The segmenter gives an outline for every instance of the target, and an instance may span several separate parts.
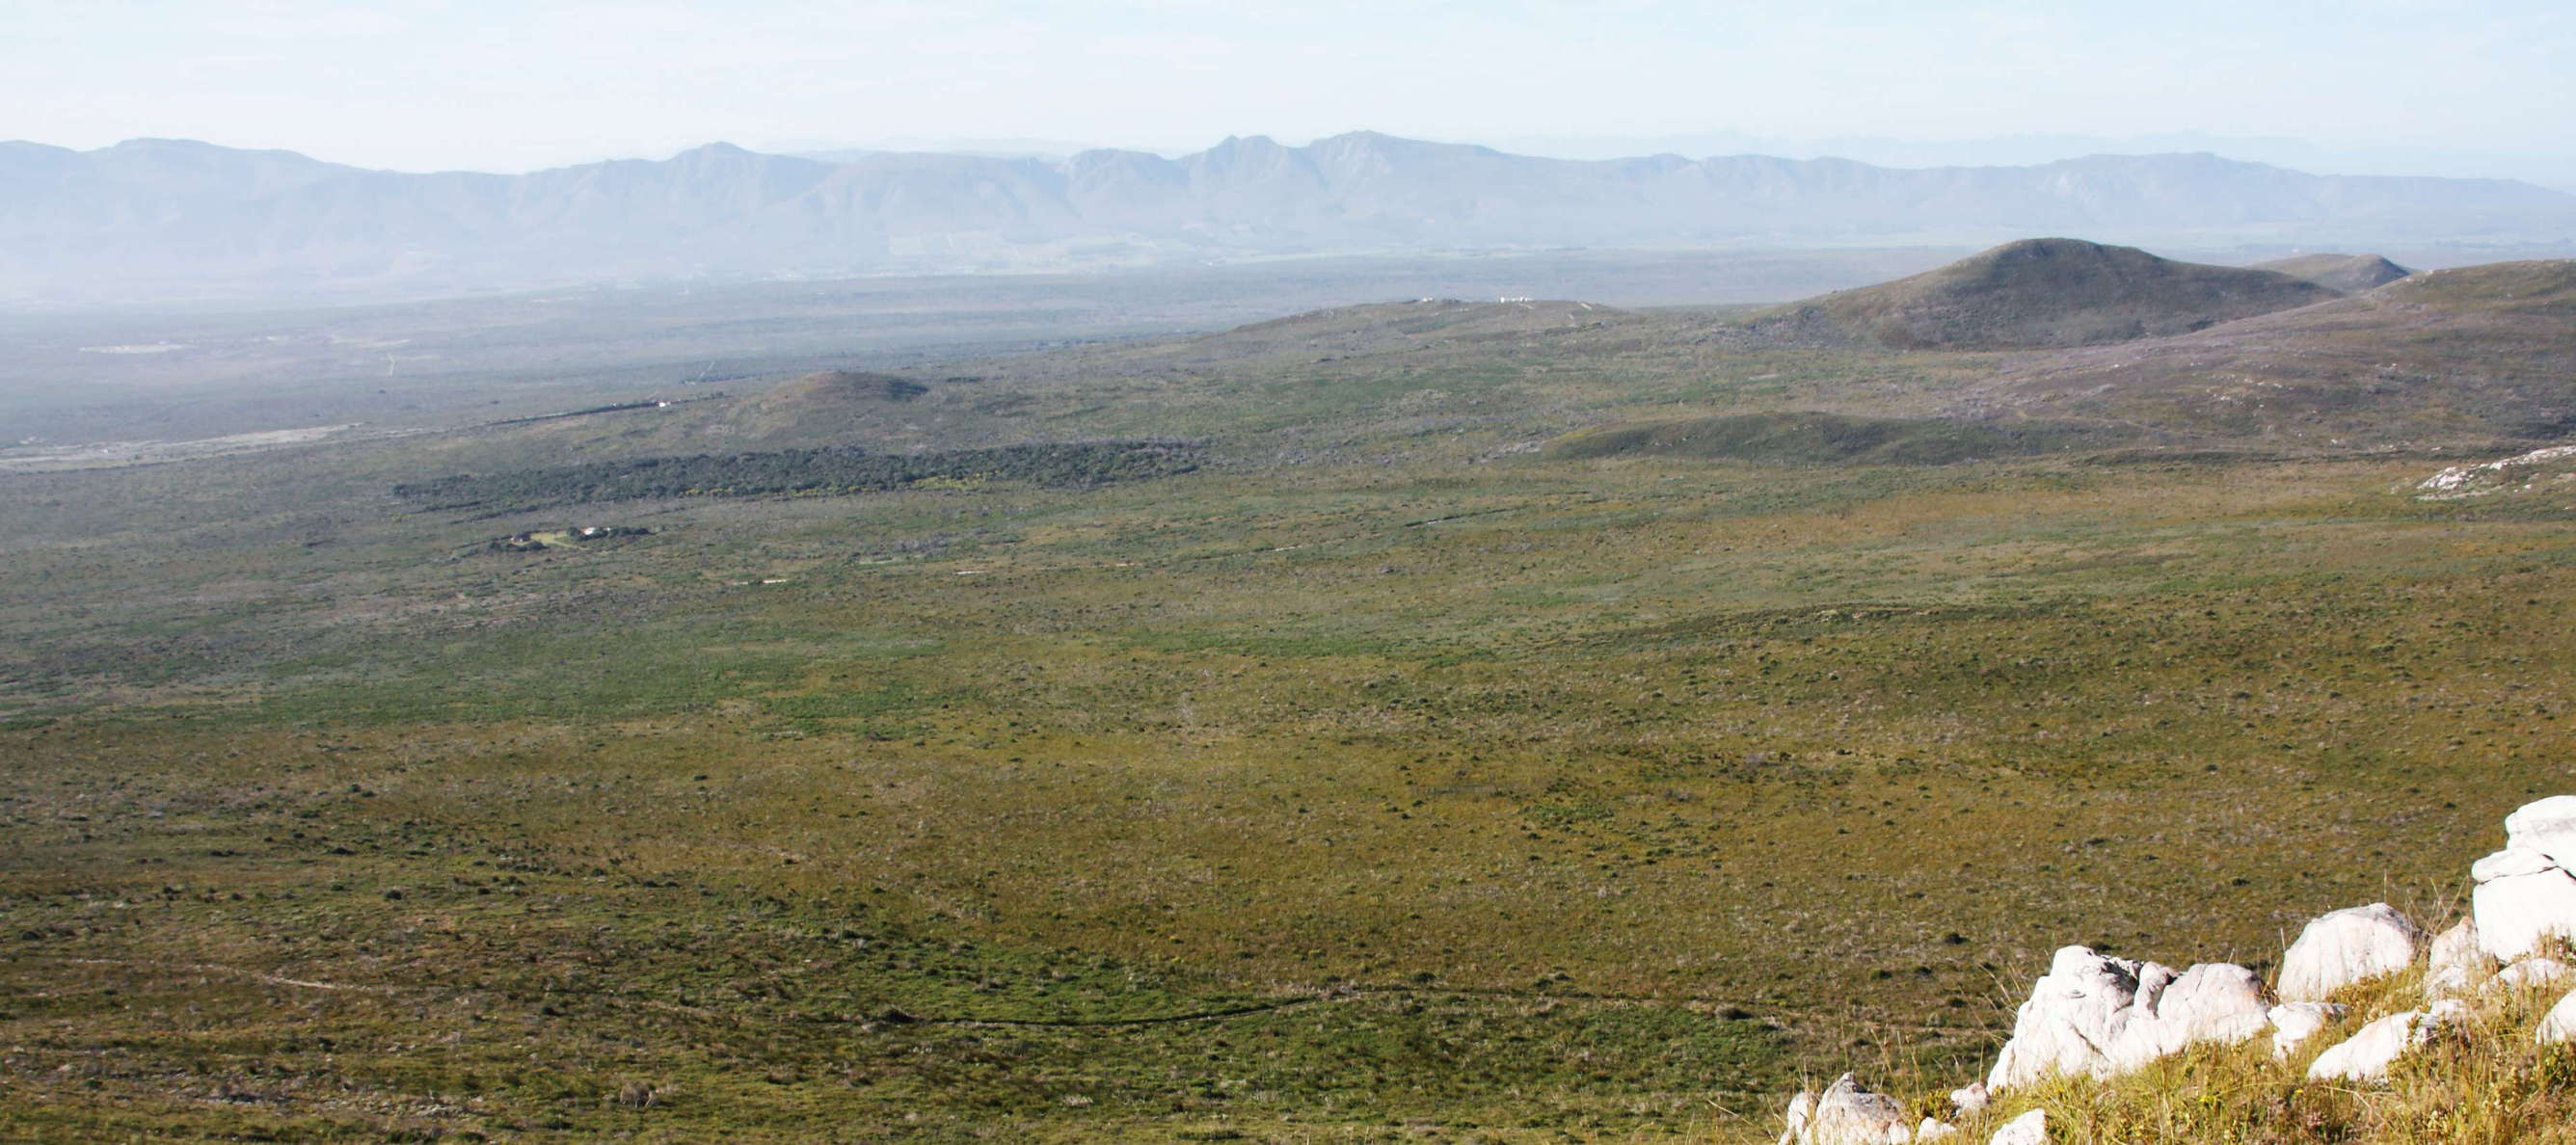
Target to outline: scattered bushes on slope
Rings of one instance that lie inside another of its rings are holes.
[[[890,490],[932,481],[978,482],[997,481],[1076,487],[1167,476],[1197,468],[1197,450],[1179,443],[1133,441],[1026,445],[910,455],[878,454],[852,448],[797,449],[751,453],[623,460],[452,476],[394,486],[395,495],[437,509],[521,509],[556,504],[690,496],[742,496],[787,493],[844,494]]]
[[[1931,418],[1871,418],[1816,411],[1780,411],[1612,425],[1579,432],[1557,440],[1547,451],[1556,458],[1577,459],[1635,455],[1720,458],[1772,464],[1858,464],[1937,465],[1989,458],[2028,456],[2100,448],[2130,440],[2130,434],[2116,427],[2075,422],[2031,421],[1981,422]]]

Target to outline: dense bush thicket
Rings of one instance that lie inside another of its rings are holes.
[[[1164,440],[1034,444],[910,455],[872,453],[850,447],[623,460],[452,476],[395,485],[395,495],[435,508],[528,508],[542,505],[685,496],[740,496],[785,493],[841,494],[889,490],[933,480],[1018,482],[1049,486],[1084,486],[1173,475],[1197,468],[1196,448]]]

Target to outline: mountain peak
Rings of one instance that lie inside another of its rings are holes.
[[[682,151],[674,155],[673,159],[696,157],[752,157],[761,155],[726,141],[712,141]]]

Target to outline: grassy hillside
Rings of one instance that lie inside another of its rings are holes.
[[[1595,458],[1643,455],[1718,458],[1782,465],[1941,465],[1973,460],[2098,450],[2133,438],[2125,427],[2074,423],[2008,422],[1981,423],[1932,418],[1898,419],[1793,411],[1730,415],[1615,425],[1576,433],[1550,444],[1549,455],[1560,458]]]
[[[2156,426],[2169,432],[2261,440],[2312,448],[2406,445],[2480,440],[2543,441],[2576,429],[2576,261],[2499,263],[2412,276],[2367,294],[2164,339],[2031,357],[2010,363],[1958,408],[2046,417],[2103,417]]]
[[[633,1135],[637,1140],[1755,1140],[1800,1077],[1868,1063],[1890,1086],[1953,1084],[1994,1052],[2018,992],[2057,945],[2263,965],[2318,908],[2448,885],[2511,806],[2575,783],[2576,515],[2548,497],[2416,501],[2426,458],[2310,449],[2224,464],[2157,454],[2097,421],[1925,422],[2022,357],[1782,345],[1712,312],[1402,303],[1224,335],[946,364],[836,395],[748,381],[728,400],[155,466],[0,475],[0,972],[0,1138],[359,1140]],[[1137,481],[907,481],[796,496],[665,497],[433,511],[394,493],[402,482],[819,448],[728,420],[820,399],[874,458],[1136,438],[1200,441],[1197,468]],[[2424,278],[2348,302],[2416,331],[2464,320],[2540,331],[2547,267]],[[626,529],[544,548],[494,540]]]
[[[1758,325],[1790,337],[1857,339],[1896,348],[2001,349],[2090,345],[2184,332],[2239,318],[2302,306],[2334,297],[2335,291],[2282,273],[2174,262],[2134,249],[2066,239],[2037,239],[2010,243],[1916,276],[1789,304],[1761,317]]]

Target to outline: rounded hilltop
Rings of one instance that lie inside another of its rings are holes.
[[[1755,318],[1755,327],[1820,339],[1874,342],[1897,349],[2028,349],[2089,345],[2188,332],[2228,321],[2338,298],[2339,292],[2275,271],[2203,265],[2166,259],[2138,249],[2065,238],[2039,238],[2012,242],[1909,278],[1825,295],[1784,306]]]
[[[2269,270],[2301,279],[2347,294],[2367,291],[2408,276],[2414,272],[2380,255],[2363,254],[2314,253],[2253,264],[2252,269]]]
[[[2371,290],[2313,306],[2247,318],[2183,334],[2110,346],[2077,347],[2007,362],[1960,407],[2032,418],[2107,419],[2156,427],[2169,434],[2337,448],[2446,445],[2483,451],[2556,443],[2576,429],[2576,275],[2576,259],[2487,264],[2413,274]]]

